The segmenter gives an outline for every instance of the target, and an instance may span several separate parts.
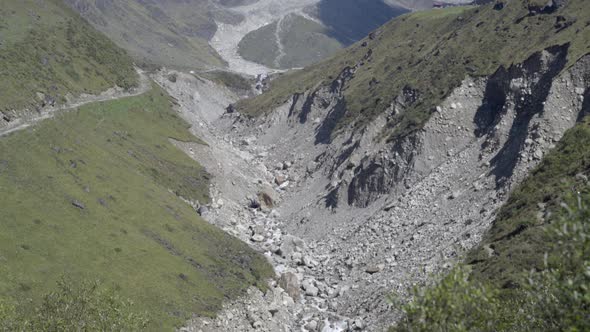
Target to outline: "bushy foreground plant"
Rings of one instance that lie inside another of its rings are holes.
[[[18,308],[13,304],[6,301],[0,301],[0,331],[139,331],[144,329],[148,322],[146,315],[135,312],[131,301],[122,298],[111,289],[106,289],[97,282],[85,282],[76,286],[71,280],[63,279],[58,282],[57,290],[46,295],[41,304],[32,310],[28,310],[23,307]]]
[[[412,301],[402,306],[405,317],[397,326],[391,328],[389,332],[400,331],[590,331],[590,209],[578,199],[573,209],[564,204],[565,216],[548,227],[547,231],[555,241],[550,253],[546,255],[546,269],[542,271],[533,271],[522,275],[519,289],[498,289],[490,284],[469,279],[469,271],[467,267],[461,266],[455,269],[432,288],[414,288]]]

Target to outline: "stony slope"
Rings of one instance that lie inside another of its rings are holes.
[[[210,145],[180,144],[187,153],[200,156],[206,168],[214,174],[213,204],[203,214],[207,220],[248,241],[271,257],[277,272],[277,282],[271,292],[264,294],[252,288],[248,297],[227,305],[217,320],[197,320],[188,326],[189,331],[246,330],[286,331],[306,326],[311,332],[332,325],[337,332],[346,327],[362,326],[369,330],[383,330],[397,318],[396,314],[386,301],[386,296],[393,291],[404,293],[412,284],[428,281],[432,274],[449,268],[464,257],[470,249],[477,245],[511,191],[543,157],[584,112],[580,92],[588,89],[586,58],[553,79],[543,109],[533,113],[529,124],[516,120],[520,108],[527,104],[515,95],[510,95],[504,112],[497,113],[496,124],[479,133],[475,118],[484,102],[489,78],[468,79],[440,104],[440,111],[425,125],[424,130],[396,145],[374,142],[385,122],[379,119],[362,131],[338,138],[328,145],[315,143],[314,134],[329,119],[319,104],[311,105],[308,122],[299,123],[300,106],[287,105],[269,117],[255,121],[233,114],[222,116],[225,104],[236,97],[215,97],[217,88],[190,77],[180,76],[176,83],[168,82],[165,75],[158,81],[178,99],[183,115],[194,124],[193,130],[207,139]],[[534,55],[522,66],[529,68],[559,68],[559,57],[551,50]],[[507,79],[508,83],[536,87],[535,82],[518,75]],[[264,192],[274,203],[270,206],[260,197],[261,209],[252,204],[252,198]],[[512,174],[497,175],[497,167],[515,164]],[[512,149],[511,157],[495,164],[506,149]],[[511,132],[522,133],[526,141],[523,147]]]
[[[203,122],[201,112],[192,112],[209,94],[192,95],[202,85],[190,77],[164,87],[178,99],[185,117],[194,119],[195,130],[207,131],[212,146],[206,166],[224,175],[213,192],[213,201],[222,200],[224,205],[212,204],[206,218],[264,250],[276,265],[277,283],[266,295],[252,290],[249,298],[228,305],[216,321],[195,320],[187,329],[213,331],[220,326],[229,331],[306,329],[312,331],[340,331],[349,327],[381,331],[396,320],[398,314],[385,299],[392,290],[403,294],[410,286],[427,281],[433,273],[444,271],[458,262],[479,243],[512,191],[560,140],[586,113],[589,83],[587,5],[582,1],[569,1],[566,6],[541,14],[526,2],[512,1],[499,11],[491,5],[470,9],[455,9],[414,14],[395,20],[371,37],[346,51],[343,56],[300,72],[289,74],[272,82],[269,93],[238,103],[231,113],[220,116],[224,107],[211,106],[217,115]],[[416,25],[438,33],[423,43],[424,53],[412,53],[408,35],[419,34]],[[503,33],[483,33],[475,45],[465,45],[479,28]],[[486,53],[505,44],[510,53]],[[377,99],[389,106],[380,112]],[[376,105],[356,111],[357,104]],[[268,207],[266,197],[271,197],[273,205]],[[427,77],[428,88],[419,80]],[[248,170],[248,174],[229,170]]]
[[[239,96],[200,77],[178,73],[156,73],[155,79],[174,99],[179,113],[192,125],[191,131],[209,144],[182,139],[171,141],[199,162],[213,175],[209,204],[197,210],[202,217],[264,253],[274,265],[276,276],[265,293],[252,286],[244,297],[227,303],[216,318],[195,317],[183,331],[306,331],[384,330],[399,318],[399,313],[385,299],[392,290],[403,296],[410,285],[427,282],[433,273],[446,271],[484,241],[500,241],[500,255],[507,251],[504,234],[523,227],[498,210],[551,149],[559,144],[560,154],[571,150],[571,136],[561,137],[587,114],[590,80],[587,3],[571,0],[564,7],[544,9],[526,1],[510,1],[504,5],[417,13],[394,21],[335,58],[310,69],[286,75],[272,82],[271,91],[225,110]],[[162,148],[162,144],[151,144],[138,152],[124,145],[152,141],[128,129],[132,133],[118,150],[125,160],[141,159],[143,153]],[[162,161],[146,173],[158,184],[175,185],[157,168],[168,165]],[[484,270],[502,257],[478,260]],[[577,172],[587,164],[575,158],[571,172]],[[495,220],[499,221],[496,235],[484,236]],[[510,204],[523,205],[518,190]],[[78,188],[76,194],[92,196],[94,184],[88,193]],[[521,237],[508,237],[519,240],[530,237],[526,230]],[[164,234],[175,233],[163,224]],[[186,186],[177,191],[186,196]],[[33,247],[25,242],[22,251]],[[94,130],[102,131],[99,120]],[[160,121],[147,121],[150,127]]]

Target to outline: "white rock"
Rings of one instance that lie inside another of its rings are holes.
[[[251,239],[252,241],[257,242],[263,242],[265,238],[263,238],[265,237],[259,234],[257,234],[251,237]]]

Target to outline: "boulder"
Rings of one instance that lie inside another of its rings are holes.
[[[208,212],[208,208],[205,206],[201,206],[197,209],[197,212],[200,216],[204,216]]]
[[[287,177],[282,175],[277,175],[275,178],[275,182],[279,187],[287,181]]]
[[[310,268],[317,266],[318,264],[320,264],[309,256],[307,255],[303,257],[303,265],[304,265]]]
[[[297,277],[294,273],[290,272],[285,272],[287,273],[282,274],[279,281],[279,285],[293,300],[298,300],[300,296],[300,288],[299,281]]]
[[[363,318],[357,318],[353,320],[352,325],[352,329],[355,330],[363,330],[364,328],[364,323],[362,319]]]
[[[275,205],[278,200],[279,196],[275,190],[269,186],[265,185],[261,186],[258,192],[257,197],[261,207],[272,209]]]
[[[284,258],[292,257],[291,256],[294,252],[299,251],[304,247],[304,243],[301,239],[291,235],[287,235],[283,237],[283,241],[280,247],[280,251],[279,254]]]
[[[384,264],[379,264],[377,265],[372,265],[367,267],[365,271],[366,273],[373,274],[380,272],[385,268]]]
[[[254,242],[263,242],[265,238],[263,238],[265,237],[259,234],[256,234],[252,236],[251,239]]]
[[[319,289],[315,286],[313,281],[309,279],[307,279],[302,283],[302,287],[305,291],[305,294],[306,296],[317,297],[319,293]]]

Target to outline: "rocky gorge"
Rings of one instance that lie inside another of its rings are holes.
[[[552,247],[568,241],[545,235],[551,225],[574,214],[566,202],[590,198],[590,13],[584,0],[557,1],[513,0],[436,2],[441,9],[403,14],[407,10],[433,6],[430,0],[375,0],[373,10],[383,21],[401,15],[369,33],[348,31],[356,22],[334,11],[338,1],[202,0],[129,3],[74,1],[51,0],[45,5],[28,0],[26,4],[12,0],[11,18],[26,18],[33,30],[12,24],[10,30],[22,43],[0,51],[0,60],[15,64],[28,51],[30,66],[11,66],[0,121],[0,187],[2,191],[0,264],[0,330],[26,330],[34,310],[39,327],[61,314],[39,315],[44,309],[29,310],[31,303],[53,304],[47,280],[57,280],[61,274],[74,277],[72,285],[97,277],[130,302],[109,312],[137,319],[132,324],[154,331],[175,329],[182,332],[247,331],[288,332],[405,331],[401,325],[412,319],[405,307],[464,267],[474,288],[464,287],[468,301],[486,291],[510,301],[522,291],[515,276],[530,272],[525,283],[550,270]],[[335,26],[348,46],[330,58],[305,48],[306,35],[289,40],[314,59],[305,69],[277,65],[288,53],[282,35],[292,37],[293,26],[311,35]],[[153,38],[168,45],[151,65],[132,44],[121,44],[135,56],[134,60],[106,38],[102,54],[92,45],[101,35],[75,14],[75,10],[109,36],[132,22],[124,17],[135,17],[155,29],[136,26],[139,31],[152,31],[134,41],[154,45]],[[267,51],[254,42],[254,58],[245,58],[237,50],[246,37],[278,51],[272,67],[257,57]],[[476,330],[447,293],[442,305],[458,312],[459,325]],[[80,62],[37,60],[39,48]],[[443,324],[432,318],[420,331],[452,329]],[[316,22],[323,3],[335,25]],[[215,24],[194,25],[188,8]],[[497,315],[503,320],[507,310],[526,312],[516,300]],[[588,278],[586,253],[582,256],[582,270],[564,270]],[[560,307],[566,313],[587,310],[587,303]],[[346,6],[354,18],[364,3],[351,1]],[[179,38],[177,44],[160,40],[158,30]],[[71,28],[75,22],[89,32],[77,39]],[[394,14],[382,13],[381,6],[406,8]],[[45,30],[61,38],[60,44],[42,37]],[[208,34],[185,40],[198,27]],[[517,323],[501,331],[528,330]],[[202,51],[214,57],[194,61]],[[533,291],[533,303],[547,287]],[[69,309],[86,308],[59,300]],[[101,54],[121,61],[101,62]],[[581,241],[590,251],[586,232]],[[165,25],[176,19],[175,30]],[[10,14],[0,9],[0,20]],[[29,15],[29,6],[41,14]],[[564,251],[556,249],[558,262]]]
[[[522,63],[498,71],[489,77],[468,77],[441,103],[423,129],[399,142],[377,142],[388,114],[383,114],[361,129],[348,129],[333,137],[326,135],[341,109],[341,90],[355,68],[347,69],[329,85],[293,96],[292,100],[268,115],[253,119],[235,112],[226,113],[227,106],[238,98],[235,94],[210,82],[180,73],[176,82],[169,82],[167,72],[158,73],[156,81],[177,100],[179,113],[193,125],[192,130],[207,142],[207,146],[176,142],[184,151],[198,159],[214,176],[211,205],[197,209],[210,222],[247,242],[267,256],[275,268],[276,276],[267,292],[252,288],[247,297],[227,305],[216,319],[197,318],[181,330],[188,331],[338,331],[357,330],[380,331],[391,325],[399,315],[386,299],[392,292],[404,295],[413,285],[426,283],[430,277],[455,265],[464,253],[476,245],[494,220],[496,211],[507,199],[512,190],[588,109],[590,59],[586,55],[562,73],[568,46],[560,46],[538,52]],[[408,91],[391,106],[390,113],[402,112],[412,100],[412,92]]]

